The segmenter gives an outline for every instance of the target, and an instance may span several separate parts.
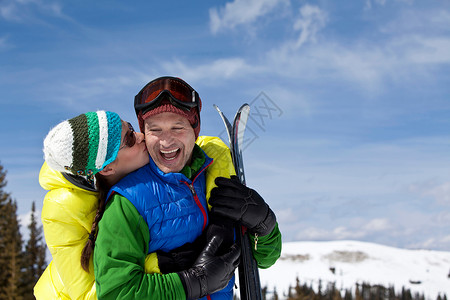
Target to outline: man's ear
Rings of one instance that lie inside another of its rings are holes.
[[[102,169],[104,170],[99,171],[100,174],[104,176],[109,176],[115,174],[115,169],[110,165],[112,164],[109,164]]]

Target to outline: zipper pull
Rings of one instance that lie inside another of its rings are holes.
[[[195,190],[192,184],[188,184],[190,190],[193,196],[197,195],[196,194]]]
[[[256,233],[255,232],[254,245],[254,250],[257,251],[258,238],[258,234]]]

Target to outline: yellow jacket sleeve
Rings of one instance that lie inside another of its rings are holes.
[[[205,136],[201,136],[197,139],[197,143],[209,157],[213,159],[212,165],[208,167],[206,175],[206,199],[209,200],[210,195],[211,191],[216,185],[214,181],[216,177],[223,177],[230,178],[231,176],[236,174],[232,161],[230,150],[220,138],[216,137]],[[208,202],[209,210],[211,207]]]
[[[47,268],[43,277],[39,281],[35,288],[36,299],[42,294],[42,299],[50,299],[44,295],[54,290],[58,299],[96,299],[93,266],[91,262],[89,274],[83,270],[80,263],[81,253],[87,241],[98,206],[97,194],[77,187],[64,178],[61,173],[53,170],[44,163],[40,173],[40,183],[43,188],[49,190],[44,199],[41,218],[46,242],[52,256],[53,260]]]

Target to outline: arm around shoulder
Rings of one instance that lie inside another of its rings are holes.
[[[88,299],[93,295],[95,298],[94,278],[93,267],[89,273],[85,272],[81,266],[81,252],[86,242],[89,233],[90,225],[96,210],[96,196],[80,192],[70,191],[63,189],[56,189],[49,191],[45,197],[41,216],[46,242],[52,256],[53,276],[58,279],[58,284],[52,281],[51,285],[58,285],[61,293],[62,293],[73,299]],[[91,205],[93,209],[83,209]]]

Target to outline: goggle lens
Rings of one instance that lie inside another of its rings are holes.
[[[181,109],[188,110],[194,107],[198,107],[199,99],[197,92],[194,89],[178,78],[172,77],[161,77],[150,82],[135,96],[135,109],[137,114],[140,110],[144,113],[158,106],[164,98],[164,95],[168,96],[168,100],[175,106]]]

